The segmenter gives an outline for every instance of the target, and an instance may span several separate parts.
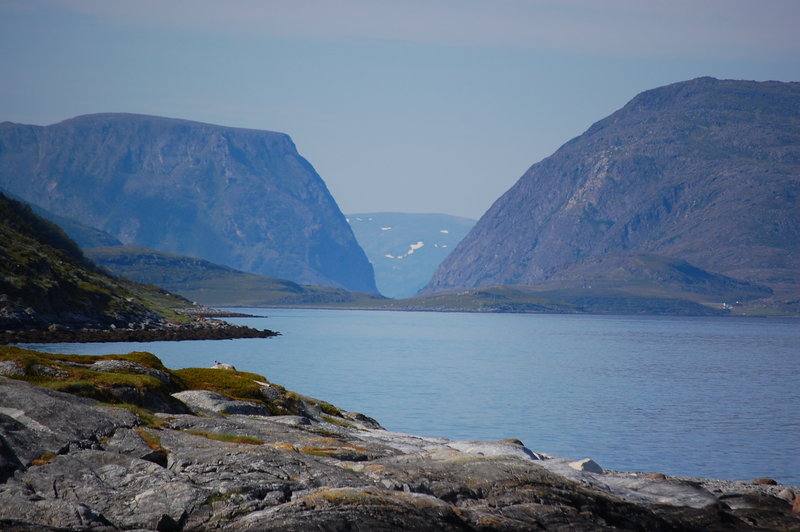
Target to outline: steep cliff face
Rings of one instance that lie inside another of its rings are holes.
[[[550,280],[569,280],[569,267],[576,262],[614,252],[638,251],[683,260],[709,271],[773,288],[778,293],[797,293],[800,279],[800,83],[728,81],[702,78],[643,92],[618,111],[569,142],[550,157],[532,166],[508,192],[498,199],[451,255],[444,261],[425,290],[431,292],[456,288],[508,284],[531,285]]]
[[[5,123],[0,124],[0,186],[59,215],[71,217],[110,233],[123,242],[175,253],[201,257],[247,271],[304,282],[371,292],[376,291],[372,269],[326,186],[310,164],[298,154],[291,139],[283,133],[232,128],[180,120],[129,114],[100,114],[83,116],[45,127]]]

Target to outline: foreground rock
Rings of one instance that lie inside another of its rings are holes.
[[[150,416],[0,376],[0,529],[7,530],[379,530],[601,530],[743,530],[800,529],[800,517],[793,513],[783,486],[731,483],[704,486],[702,482],[668,478],[645,478],[643,474],[581,471],[565,460],[535,454],[515,440],[488,442],[455,441],[389,432],[365,416],[341,411],[328,404],[293,394],[295,408],[287,415],[239,415],[230,397],[186,391],[174,394],[191,413],[160,413]],[[264,406],[291,393],[265,382]],[[97,370],[121,370],[125,361],[104,361]],[[249,412],[255,405],[242,403],[239,412]]]

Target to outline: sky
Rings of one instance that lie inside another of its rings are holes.
[[[530,167],[644,90],[705,75],[728,79],[800,81],[800,0],[787,0],[205,0],[0,0],[0,121],[47,125],[83,114],[102,112],[140,113],[287,133],[325,181],[343,213],[392,212],[443,213],[477,219]]]

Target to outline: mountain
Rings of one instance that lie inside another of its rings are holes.
[[[69,239],[59,227],[33,213],[31,208],[0,193],[0,330],[13,329],[39,329],[53,325],[97,328],[138,326],[154,326],[176,316],[165,307],[159,308],[151,298],[154,287],[140,287],[106,275],[84,256],[74,242]],[[191,304],[186,300],[161,293],[168,306],[185,307]]]
[[[157,286],[201,304],[211,306],[297,306],[322,305],[365,306],[386,299],[375,293],[351,292],[340,288],[297,284],[291,281],[248,273],[198,258],[183,256],[135,246],[125,246],[108,233],[81,223],[71,218],[56,215],[34,204],[27,204],[34,213],[56,224],[76,243],[87,258],[117,276],[139,282]],[[181,306],[190,305],[189,301],[184,300]]]
[[[68,237],[60,227],[34,213],[30,206],[0,193],[0,343],[79,342],[186,340],[241,338],[263,338],[276,335],[275,331],[255,329],[203,317],[212,310],[196,306],[186,299],[155,286],[109,275],[84,256],[77,244]]]
[[[375,293],[376,289],[372,268],[319,174],[298,154],[290,137],[281,133],[225,127],[175,119],[129,114],[97,114],[82,116],[44,127],[6,122],[0,124],[0,187],[57,215],[78,219],[83,223],[107,232],[123,243],[202,258],[246,271],[297,281]]]
[[[509,191],[499,198],[436,272],[424,293],[498,285],[538,285],[555,282],[577,287],[608,278],[612,268],[617,286],[634,278],[643,269],[637,262],[645,252],[652,261],[685,261],[684,267],[731,288],[738,282],[750,294],[773,291],[776,303],[797,306],[800,286],[800,83],[735,81],[701,78],[644,92],[539,163],[534,164]]]
[[[31,202],[27,202],[20,197],[0,188],[0,193],[4,194],[7,198],[22,202],[27,204],[35,214],[59,226],[69,238],[75,242],[81,248],[105,246],[122,246],[121,242],[110,234],[90,226],[84,224],[72,218],[57,215]]]
[[[385,298],[373,293],[352,292],[339,288],[296,284],[291,281],[248,273],[197,258],[182,256],[134,246],[86,247],[83,253],[97,264],[114,273],[139,282],[154,284],[199,303],[215,307],[224,306],[326,306],[330,305],[359,306],[381,301]]]
[[[400,298],[412,296],[425,286],[438,266],[475,224],[475,220],[442,214],[380,213],[347,214],[347,219],[357,239],[373,266],[378,288],[383,295],[394,298]]]

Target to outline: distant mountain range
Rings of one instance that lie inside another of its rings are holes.
[[[438,266],[475,224],[475,220],[442,214],[424,214],[383,212],[350,214],[346,217],[374,269],[377,285],[381,294],[393,298],[403,298],[412,296],[425,286]]]
[[[535,164],[490,209],[439,268],[425,289],[426,294],[503,285],[545,289],[634,289],[638,284],[700,294],[708,304],[738,304],[727,298],[770,300],[765,305],[800,311],[800,89],[800,83],[729,81],[702,78],[646,91],[541,162]]]
[[[98,114],[82,116],[44,127],[6,122],[0,124],[0,187],[59,216],[72,218],[111,234],[122,243],[206,259],[242,270],[301,282],[367,292],[376,292],[373,270],[343,216],[319,175],[297,152],[289,136],[280,133],[232,128],[168,118],[126,114]]]
[[[89,115],[46,127],[0,123],[0,187],[35,205],[33,210],[63,227],[91,259],[117,274],[163,286],[203,304],[222,306],[301,306],[502,312],[574,312],[676,314],[800,314],[800,83],[728,81],[703,78],[646,91],[532,168],[477,222],[443,215],[376,213],[342,215],[322,181],[285,135],[136,115]],[[40,263],[40,259],[6,260],[0,304],[5,321],[24,320],[26,297],[36,302],[38,316],[58,315],[73,322],[112,323],[129,315],[126,304],[138,301],[128,285],[100,290],[122,314],[91,318],[82,280],[64,296],[46,295],[61,273],[61,266],[36,267],[19,277],[13,268]],[[5,236],[5,258],[34,253],[36,244],[12,231]],[[65,253],[77,256],[92,275],[102,273],[65,242]],[[37,222],[32,227],[57,240],[60,229]],[[21,298],[19,278],[34,279]],[[377,294],[373,267],[382,293],[398,299],[388,300]]]

